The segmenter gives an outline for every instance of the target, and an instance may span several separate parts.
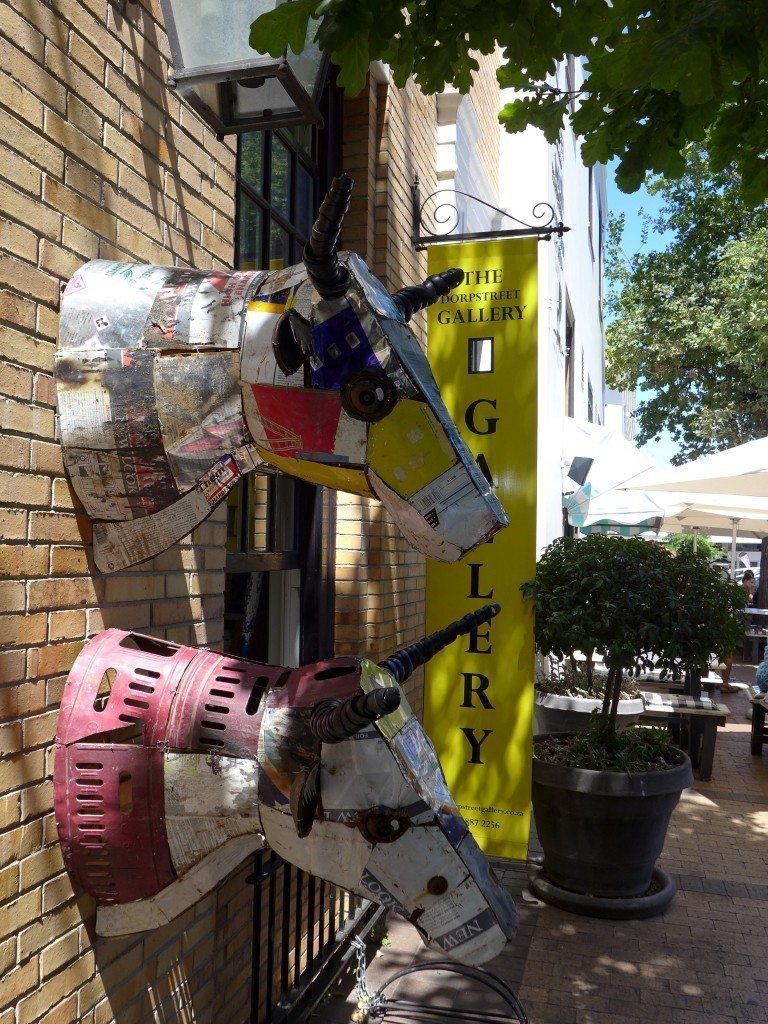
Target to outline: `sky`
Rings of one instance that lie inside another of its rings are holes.
[[[624,249],[627,257],[632,258],[639,250],[648,251],[665,247],[665,236],[658,234],[650,234],[644,248],[641,239],[641,225],[639,214],[641,209],[652,215],[660,211],[661,201],[658,197],[650,196],[644,188],[630,195],[620,192],[615,183],[613,168],[610,164],[607,170],[607,191],[608,207],[611,214],[625,213]],[[670,460],[677,450],[677,446],[666,431],[658,441],[653,441],[644,446],[641,450],[655,460],[661,469],[670,466]],[[642,401],[643,391],[638,390],[638,399]]]

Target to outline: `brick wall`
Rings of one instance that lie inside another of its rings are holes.
[[[121,5],[102,0],[0,0],[0,466],[0,1024],[106,1024],[110,1022],[247,1020],[251,961],[251,890],[244,882],[247,865],[171,926],[127,940],[96,940],[93,902],[74,890],[61,860],[52,810],[52,748],[63,681],[86,638],[105,627],[131,628],[183,643],[217,645],[222,639],[226,512],[223,507],[188,539],[139,569],[104,578],[91,568],[89,524],[67,484],[55,435],[52,373],[61,286],[84,261],[97,257],[209,267],[232,265],[234,225],[234,142],[220,143],[165,85],[168,51],[157,0]],[[425,277],[425,258],[410,245],[410,184],[417,170],[426,192],[434,186],[434,100],[372,80],[367,94],[346,104],[346,166],[359,180],[346,243],[362,252],[392,289]],[[376,505],[352,498],[339,504],[337,650],[367,650],[376,658],[416,638],[423,630],[424,566]],[[419,706],[417,679],[410,695]]]
[[[128,4],[126,18],[108,0],[72,0],[50,5],[36,0],[0,2],[0,318],[0,834],[0,1023],[17,1024],[191,1019],[206,1020],[226,1007],[228,1020],[246,1019],[250,971],[250,889],[238,876],[172,926],[131,941],[94,941],[92,901],[75,894],[63,867],[51,807],[52,744],[63,681],[86,637],[106,626],[134,628],[184,643],[216,643],[221,638],[224,552],[224,509],[198,529],[192,538],[136,571],[101,578],[89,566],[89,529],[65,478],[54,430],[52,371],[61,286],[85,260],[97,257],[212,267],[232,264],[234,144],[220,144],[165,86],[167,48],[157,3]]]
[[[500,151],[499,146],[500,126],[498,120],[498,114],[502,105],[496,73],[500,63],[500,56],[498,52],[487,55],[475,54],[481,68],[475,73],[472,94],[473,105],[481,127],[482,137],[482,157],[490,184],[495,194],[499,194],[499,165]]]

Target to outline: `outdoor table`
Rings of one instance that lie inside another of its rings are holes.
[[[701,781],[711,780],[717,728],[725,725],[730,712],[726,705],[717,703],[708,698],[694,698],[678,694],[658,693],[643,691],[642,695],[646,704],[641,720],[664,721],[669,726],[680,731],[679,740],[681,746],[687,747],[693,769],[698,769]]]
[[[751,664],[758,664],[761,660],[761,641],[765,641],[768,637],[768,609],[747,606],[744,610],[749,618],[745,631],[745,645],[747,657]]]

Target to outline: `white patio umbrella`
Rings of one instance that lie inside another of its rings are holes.
[[[599,424],[579,422],[569,416],[563,418],[562,449],[563,494],[571,492],[589,482],[593,494],[605,492],[619,486],[634,486],[637,479],[655,467],[654,460],[641,452],[619,432],[611,430]]]
[[[653,460],[640,452],[622,434],[597,424],[581,423],[566,416],[563,426],[562,460],[563,482],[563,503],[570,525],[579,527],[582,533],[598,532],[615,533],[627,536],[651,531],[658,532],[663,515],[659,506],[649,497],[635,492],[630,496],[616,488],[630,483],[647,472],[655,465]]]
[[[720,531],[729,531],[731,539],[731,576],[735,574],[737,536],[761,537],[768,534],[768,498],[753,497],[737,494],[721,494],[691,491],[668,492],[664,491],[652,491],[653,498],[661,507],[664,516],[663,527],[664,532],[699,532],[710,534]],[[626,494],[634,494],[639,492],[625,490]]]
[[[612,489],[604,492],[592,492],[591,485],[587,483],[573,494],[564,497],[564,505],[570,525],[578,527],[581,532],[587,534],[597,532],[631,536],[649,532],[658,533],[664,517],[664,509],[644,492]]]
[[[690,492],[768,498],[768,437],[764,437],[733,448],[705,456],[669,470],[652,472],[634,481],[633,486],[650,491]]]

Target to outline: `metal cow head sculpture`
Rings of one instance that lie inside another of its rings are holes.
[[[111,936],[155,927],[174,918],[212,888],[250,852],[267,844],[290,863],[392,908],[412,921],[429,945],[465,962],[480,963],[498,954],[516,930],[517,916],[511,897],[501,889],[450,796],[434,749],[403,697],[399,682],[453,639],[496,614],[499,605],[491,605],[402,651],[380,666],[365,659],[341,658],[292,670],[193,649],[118,630],[103,631],[86,646],[74,664],[63,695],[54,769],[55,812],[66,864],[80,883],[100,904],[96,931]]]
[[[56,364],[59,422],[65,465],[81,502],[94,520],[94,559],[100,569],[109,573],[147,559],[182,538],[207,517],[245,471],[276,469],[314,483],[379,498],[411,544],[430,557],[453,562],[507,524],[506,515],[446,411],[426,359],[407,323],[413,313],[437,300],[463,279],[461,270],[451,270],[390,296],[357,255],[335,251],[352,188],[349,176],[337,178],[322,205],[304,254],[304,264],[273,272],[213,272],[97,261],[85,265],[68,283],[62,302],[60,343]]]

